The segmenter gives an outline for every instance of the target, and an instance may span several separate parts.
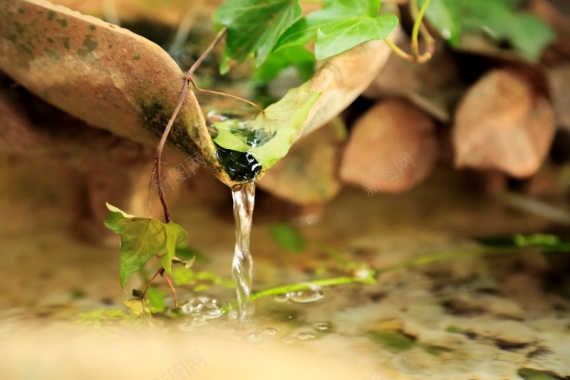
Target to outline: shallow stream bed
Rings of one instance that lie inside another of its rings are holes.
[[[380,273],[375,284],[351,284],[322,288],[315,300],[267,297],[254,301],[255,315],[249,322],[240,324],[224,317],[193,324],[186,319],[153,318],[141,321],[129,315],[122,302],[130,297],[121,290],[118,278],[118,247],[81,242],[69,230],[76,222],[69,175],[57,172],[50,164],[3,157],[1,181],[8,184],[0,192],[0,238],[2,249],[0,259],[0,371],[3,379],[186,379],[294,379],[562,379],[570,377],[570,303],[563,283],[552,283],[569,261],[560,255],[544,256],[533,250],[489,257],[468,256]],[[546,231],[552,226],[545,220],[510,209],[498,200],[471,191],[466,177],[442,169],[426,184],[406,194],[369,196],[361,189],[346,189],[324,209],[320,223],[298,227],[308,244],[304,253],[290,253],[276,245],[269,230],[284,212],[283,204],[267,197],[257,200],[250,247],[255,261],[252,291],[345,275],[364,263],[379,271],[422,255],[472,249],[474,236],[498,236]],[[193,268],[196,273],[209,271],[222,279],[230,280],[234,238],[230,193],[227,188],[227,199],[213,202],[188,193],[172,204],[173,219],[189,231],[191,246],[208,260],[198,260]],[[216,298],[221,305],[236,301],[234,290],[215,285],[196,293],[182,286],[179,291],[181,304],[198,295]],[[138,286],[136,278],[126,288]]]

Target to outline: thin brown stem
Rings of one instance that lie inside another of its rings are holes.
[[[155,167],[156,180],[158,193],[164,213],[165,222],[170,222],[171,220],[167,205],[165,200],[162,186],[161,169],[161,161],[163,149],[176,118],[186,98],[189,88],[189,82],[188,77],[191,76],[207,56],[225,35],[228,29],[225,26],[210,45],[192,66],[189,70],[185,81],[176,107],[164,131],[155,153],[155,159],[153,171]]]
[[[216,91],[203,89],[198,87],[195,83],[192,77],[187,77],[187,78],[190,83],[192,83],[193,86],[197,91],[211,94],[223,96],[232,98],[237,100],[242,101],[254,107],[262,113],[264,113],[264,112],[263,108],[262,108],[256,104],[246,99],[230,94]]]
[[[141,297],[143,304],[143,308],[147,307],[146,306],[146,295],[151,285],[158,275],[162,275],[163,272],[164,274],[164,268],[160,267],[156,272],[151,278],[146,285],[141,295]]]
[[[227,27],[224,26],[212,42],[208,47],[202,54],[194,63],[188,71],[187,73],[187,77],[192,76],[195,71],[201,64],[204,60],[211,52],[214,48],[221,40],[226,34],[227,32]]]
[[[163,269],[161,275],[165,280],[168,284],[174,299],[174,307],[176,308],[178,307],[178,303],[177,294],[175,289],[170,279],[165,274]]]

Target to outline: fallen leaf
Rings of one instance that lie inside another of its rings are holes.
[[[219,134],[213,139],[218,145],[231,150],[250,153],[265,169],[269,169],[280,159],[286,155],[296,135],[298,135],[310,109],[321,94],[309,90],[309,82],[289,90],[285,96],[277,102],[269,106],[252,120],[231,120],[214,123]]]
[[[291,149],[287,155],[265,174],[258,184],[260,188],[271,193],[276,196],[300,205],[308,205],[326,202],[334,197],[340,190],[341,186],[338,176],[338,164],[340,160],[341,145],[345,138],[344,126],[330,123],[298,141]]]

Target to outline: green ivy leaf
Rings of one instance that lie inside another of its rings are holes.
[[[517,19],[517,23],[513,25],[513,29],[510,34],[510,38],[514,47],[524,55],[533,60],[539,60],[544,48],[556,39],[556,35],[552,29],[539,18],[531,14],[520,14]]]
[[[497,41],[508,40],[519,53],[532,60],[538,60],[543,50],[555,37],[554,31],[544,22],[532,14],[516,11],[517,2],[510,0],[432,0],[426,11],[427,17],[444,38],[448,38],[452,46],[457,46],[461,33],[485,33]],[[425,4],[425,0],[420,0],[420,4]]]
[[[273,49],[279,38],[295,21],[301,17],[301,9],[298,0],[226,0],[217,10],[213,19],[218,24],[225,25],[228,29],[224,54],[221,64],[220,71],[224,73],[228,72],[230,59],[241,63],[251,55],[255,54],[257,66],[261,64]]]
[[[290,90],[282,99],[266,108],[264,112],[257,115],[256,119],[243,121],[235,120],[227,120],[222,122],[214,123],[219,132],[214,141],[221,147],[242,152],[249,152],[264,168],[268,169],[272,166],[281,158],[286,155],[292,143],[294,137],[300,129],[303,123],[307,118],[309,111],[321,93],[310,92],[310,83],[308,82],[301,86]]]
[[[456,0],[431,0],[431,1],[427,8],[426,13],[427,18],[431,21],[432,26],[437,29],[437,30],[444,39],[448,40],[451,45],[455,47],[458,45],[461,33],[461,2]],[[423,6],[426,0],[420,0],[418,3],[419,7]]]
[[[315,55],[318,60],[322,60],[344,52],[366,41],[384,39],[394,30],[398,23],[397,17],[391,14],[379,15],[380,0],[326,0],[323,8],[310,14],[298,21],[287,30],[279,40],[275,49],[277,51],[288,46],[303,45],[315,37]]]
[[[163,223],[156,219],[137,217],[126,213],[114,206],[107,204],[110,214],[105,218],[104,223],[107,228],[121,236],[120,277],[120,283],[123,288],[129,277],[136,272],[142,269],[148,260],[155,255],[159,257],[160,263],[167,273],[171,273],[171,262],[175,254],[176,245],[185,241],[188,237],[184,229],[177,224],[173,223]]]
[[[290,46],[279,50],[270,54],[267,58],[265,62],[255,69],[252,75],[252,81],[258,85],[266,84],[274,79],[285,69],[292,66],[297,70],[298,77],[300,81],[304,82],[310,79],[314,72],[315,60],[314,55],[301,45],[297,46]]]
[[[144,307],[144,304],[142,299],[131,299],[123,301],[123,305],[136,315],[148,314],[151,313],[149,309]]]
[[[276,223],[271,226],[270,231],[271,236],[273,240],[277,245],[285,250],[290,252],[297,253],[303,252],[306,248],[307,243],[303,235],[300,234],[298,230],[291,225],[287,223]]]

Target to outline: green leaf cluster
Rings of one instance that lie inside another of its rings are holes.
[[[320,60],[328,58],[346,51],[366,41],[384,39],[394,30],[398,23],[397,17],[390,14],[380,15],[380,0],[325,0],[323,8],[309,14],[298,21],[287,30],[279,40],[275,49],[277,51],[288,46],[304,45],[315,39],[315,57]]]
[[[556,38],[554,31],[540,19],[532,14],[516,10],[517,2],[510,0],[432,0],[426,12],[428,18],[441,35],[449,41],[452,46],[458,46],[462,33],[484,33],[499,42],[506,40],[510,42],[515,50],[530,59],[535,60],[539,59],[543,49]],[[421,5],[427,0],[419,0]]]
[[[148,260],[153,256],[157,256],[161,265],[167,273],[171,273],[171,264],[175,256],[176,246],[186,241],[188,235],[182,227],[175,223],[164,223],[156,219],[137,217],[126,213],[114,206],[107,203],[107,207],[110,212],[104,221],[105,226],[121,236],[120,275],[120,281],[122,288],[130,276],[143,268]]]
[[[315,40],[315,56],[319,61],[344,52],[364,42],[385,38],[397,26],[398,20],[394,15],[379,15],[381,0],[324,0],[324,7],[303,17],[298,0],[225,0],[213,17],[216,23],[227,27],[226,45],[220,69],[223,74],[229,70],[230,62],[242,63],[250,56],[254,55],[257,68],[253,79],[259,83],[265,83],[272,79],[284,68],[292,65],[297,69],[302,79],[312,74],[314,59],[311,54],[302,47],[311,41]]]
[[[225,74],[229,69],[229,63],[232,59],[240,64],[252,54],[256,57],[257,66],[262,63],[273,49],[282,33],[301,16],[301,9],[298,0],[226,0],[217,10],[214,16],[214,22],[227,26],[227,34],[226,45],[220,71]]]

